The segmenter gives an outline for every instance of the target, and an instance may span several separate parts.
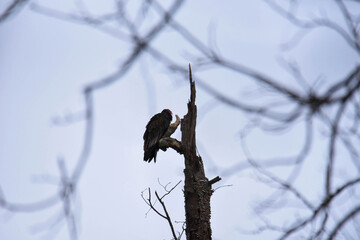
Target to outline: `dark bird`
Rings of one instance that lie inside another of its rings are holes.
[[[164,109],[162,112],[157,114],[152,117],[146,126],[146,130],[143,136],[144,142],[144,161],[150,162],[154,157],[154,162],[156,162],[156,156],[159,149],[159,140],[163,137],[167,130],[172,120],[172,112],[168,109]]]

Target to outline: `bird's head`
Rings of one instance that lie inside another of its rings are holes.
[[[164,109],[162,112],[166,112],[170,114],[171,115],[172,115],[172,111],[168,109]]]

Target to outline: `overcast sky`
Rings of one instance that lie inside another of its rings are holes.
[[[31,203],[51,196],[59,190],[53,181],[59,177],[58,158],[64,159],[69,173],[73,171],[84,143],[84,121],[78,121],[72,124],[53,124],[69,114],[81,115],[84,109],[83,88],[85,84],[98,80],[113,73],[131,50],[131,45],[88,26],[45,16],[32,10],[27,6],[0,26],[0,186],[8,201],[16,203]],[[142,137],[147,122],[152,115],[167,107],[181,117],[186,113],[189,90],[186,80],[172,74],[147,54],[143,55],[124,77],[110,86],[97,91],[94,95],[94,133],[90,157],[79,182],[74,207],[80,230],[79,239],[171,239],[171,233],[166,221],[152,212],[148,213],[148,207],[141,198],[141,192],[149,187],[162,193],[162,188],[158,182],[175,184],[183,178],[183,158],[170,149],[166,152],[159,152],[157,164],[143,162]],[[345,75],[359,60],[358,56],[341,38],[329,30],[319,29],[305,36],[299,45],[285,52],[281,47],[296,32],[292,25],[261,0],[249,1],[187,1],[176,15],[176,19],[200,39],[211,45],[215,38],[220,53],[227,58],[247,65],[288,84],[295,89],[301,88],[281,66],[282,60],[296,60],[310,84],[321,89]],[[259,236],[243,236],[241,230],[252,230],[259,226],[259,221],[253,211],[253,206],[271,191],[258,180],[253,170],[231,171],[231,167],[246,162],[239,134],[250,118],[241,112],[217,102],[206,92],[198,88],[197,102],[199,115],[197,130],[198,149],[203,158],[208,179],[219,175],[224,179],[215,186],[232,185],[217,190],[212,197],[212,226],[214,239],[259,239]],[[11,213],[0,209],[0,239],[18,240],[48,239],[53,232],[54,239],[70,239],[65,221],[50,231],[46,222],[52,222],[62,210],[62,204],[39,212],[23,213]],[[282,157],[296,155],[304,144],[304,125],[300,123],[278,135],[268,135],[256,129],[248,138],[248,146],[253,156],[261,158]],[[262,99],[263,90],[248,82],[248,78],[228,71],[216,70],[197,71],[194,75],[229,96],[246,98],[254,102]],[[192,60],[190,56],[199,54],[168,27],[153,41],[152,45],[186,67]],[[317,15],[320,9],[334,20],[338,19],[343,24],[337,7],[324,1],[304,1],[298,13],[305,17]],[[177,221],[184,221],[183,183],[165,200],[172,218]],[[76,6],[69,1],[33,1],[40,5],[71,13],[77,13]],[[93,15],[107,12],[114,8],[112,1],[83,1]],[[317,147],[311,151],[310,159],[324,158],[325,138],[320,129],[314,136]],[[316,186],[324,184],[319,180],[312,182],[305,180],[300,186],[308,189],[309,198],[320,196]],[[149,20],[143,28],[144,32],[159,18],[155,11],[150,11]],[[314,176],[320,171],[324,163],[320,161],[312,170],[306,171],[305,175]],[[274,222],[282,222],[286,213],[279,213]],[[267,233],[260,239],[271,239],[277,233]],[[352,170],[345,165],[343,169],[346,173],[353,174]],[[179,129],[173,136],[181,139]],[[182,223],[177,223],[175,228],[180,231]],[[129,10],[137,9],[135,3]],[[3,10],[7,4],[0,4]]]

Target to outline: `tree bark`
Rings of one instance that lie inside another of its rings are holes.
[[[190,92],[190,100],[188,103],[188,112],[181,121],[182,142],[183,152],[185,160],[185,167],[184,171],[185,177],[185,184],[184,188],[185,202],[186,226],[186,232],[187,240],[210,240],[212,232],[210,222],[211,211],[210,206],[210,198],[213,192],[211,187],[212,183],[206,178],[201,157],[197,154],[195,132],[197,112],[197,108],[195,104],[196,91],[195,86],[195,82],[192,81],[191,69],[189,64]]]

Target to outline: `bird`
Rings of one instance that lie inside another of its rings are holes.
[[[172,120],[172,114],[171,110],[167,109],[163,109],[160,113],[154,115],[147,124],[145,132],[143,136],[144,144],[143,148],[144,152],[144,158],[143,160],[147,162],[151,162],[153,158],[155,163],[156,159],[157,153],[159,149],[159,140],[163,137],[167,130]]]

